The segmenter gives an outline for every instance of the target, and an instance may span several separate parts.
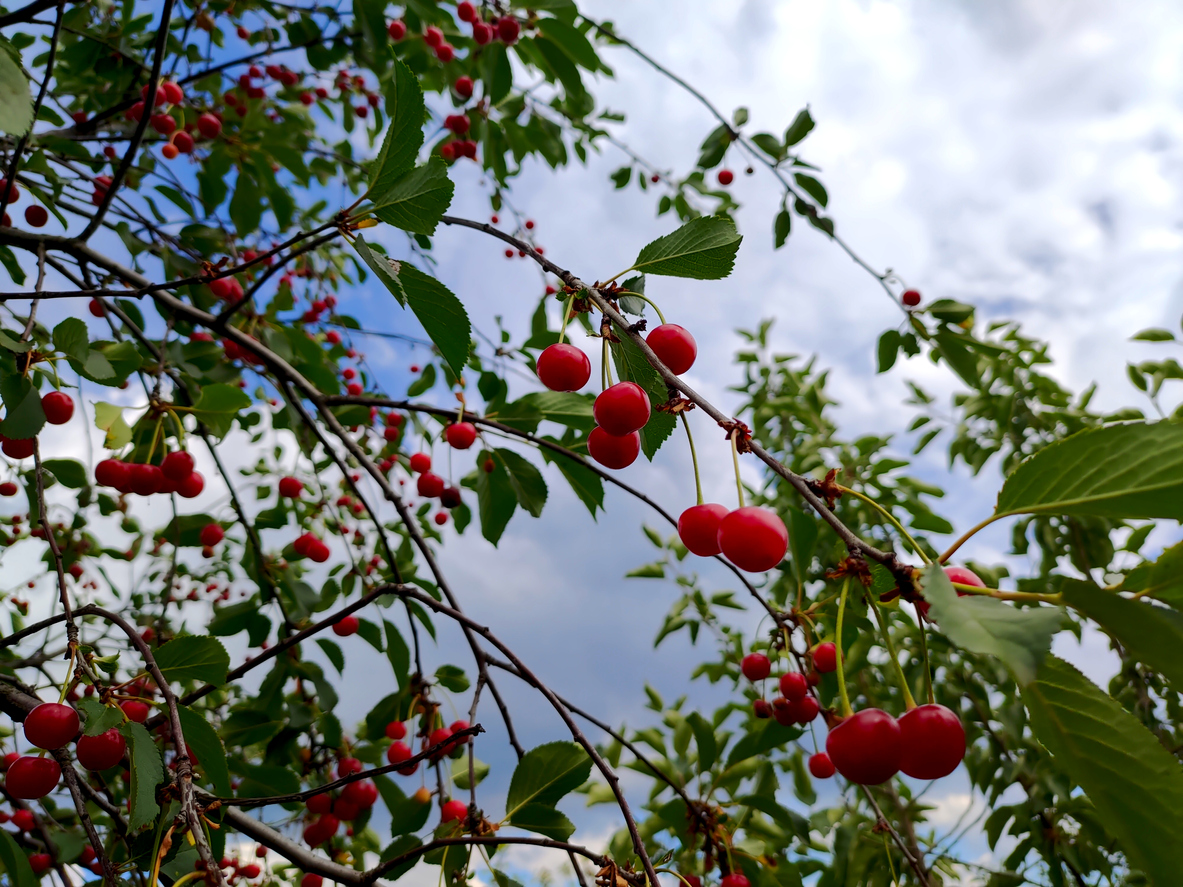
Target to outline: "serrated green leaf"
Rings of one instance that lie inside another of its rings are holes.
[[[929,616],[952,643],[972,652],[996,656],[1012,669],[1021,685],[1032,680],[1040,663],[1050,648],[1052,636],[1065,627],[1064,613],[1057,607],[1018,608],[993,598],[975,595],[959,596],[940,565],[929,565],[921,570],[919,585],[925,599],[930,605]]]
[[[397,275],[398,264],[372,249],[363,236],[359,233],[352,243],[355,250],[380,281],[404,308],[407,304],[406,295]]]
[[[427,164],[411,169],[396,180],[383,193],[375,192],[373,198],[375,215],[383,221],[409,232],[429,235],[434,233],[440,219],[450,205],[454,190],[454,185],[448,176],[446,163],[439,156],[430,158]]]
[[[510,825],[541,834],[558,841],[565,841],[575,832],[575,826],[564,814],[552,807],[539,803],[530,803],[519,808],[507,818]]]
[[[677,230],[652,242],[642,249],[631,269],[651,274],[709,280],[726,278],[731,272],[742,238],[737,232],[733,221],[720,217],[702,217],[689,222]]]
[[[726,768],[728,769],[747,759],[764,753],[772,749],[784,746],[801,735],[802,731],[795,727],[785,727],[771,720],[766,720],[759,724],[741,738],[731,750],[727,757]]]
[[[252,402],[250,396],[238,386],[218,383],[203,386],[198,400],[192,409],[192,414],[216,436],[223,437],[229,431],[234,419],[240,411],[250,406]]]
[[[505,466],[510,485],[520,506],[535,517],[540,517],[547,498],[547,487],[539,469],[517,452],[497,447],[494,451],[498,460]]]
[[[0,435],[13,439],[27,439],[35,437],[45,425],[46,421],[41,402],[41,394],[37,389],[26,383],[21,386],[25,389],[16,402],[10,402],[10,391],[7,384],[3,389],[5,395],[4,400],[6,415],[0,423]]]
[[[28,82],[20,68],[7,52],[0,51],[0,131],[13,136],[20,136],[29,130],[33,122],[33,103]]]
[[[54,347],[69,357],[82,362],[86,361],[90,351],[89,335],[85,322],[77,317],[68,317],[55,326],[52,333]]]
[[[471,323],[462,303],[448,288],[438,280],[406,262],[401,262],[396,273],[407,299],[407,303],[422,325],[428,336],[438,349],[456,377],[460,377],[467,361],[471,344]]]
[[[1041,513],[1095,515],[1118,518],[1166,518],[1183,521],[1183,422],[1136,422],[1085,430],[1048,446],[1021,463],[1004,484],[998,498],[996,514]]]
[[[507,815],[512,817],[527,806],[553,807],[561,798],[584,783],[590,774],[592,762],[584,749],[574,742],[559,741],[542,745],[528,751],[518,763],[511,778],[506,805]]]
[[[391,81],[386,90],[386,110],[391,119],[380,153],[371,166],[369,185],[371,194],[380,195],[389,190],[400,177],[413,168],[424,139],[422,128],[425,116],[425,104],[418,78],[401,59],[395,57],[392,69]]]
[[[38,887],[40,882],[38,877],[34,875],[25,852],[18,846],[7,830],[0,830],[0,863],[8,877],[8,883],[13,887]],[[6,57],[7,53],[0,51],[0,58]]]
[[[178,706],[178,713],[186,743],[196,757],[196,764],[203,770],[218,795],[224,797],[230,796],[232,791],[225,749],[217,732],[201,713],[184,706]]]
[[[1176,837],[1183,832],[1183,773],[1176,758],[1134,717],[1069,664],[1051,654],[1044,659],[1036,679],[1021,690],[1034,733],[1065,771],[1083,788],[1103,825],[1118,841],[1132,868],[1140,870],[1155,887],[1167,887],[1176,883],[1183,868],[1183,843]]]
[[[64,486],[70,489],[81,489],[89,484],[85,467],[79,461],[72,459],[49,459],[42,462],[43,466]]]
[[[318,639],[316,643],[321,649],[339,674],[343,673],[345,662],[345,657],[339,645],[332,641],[327,639]]]
[[[1157,560],[1144,562],[1134,569],[1130,571],[1122,585],[1122,590],[1143,593],[1179,608],[1183,608],[1183,543],[1179,543],[1163,551]]]
[[[131,804],[128,820],[129,831],[134,832],[153,821],[161,810],[155,798],[156,789],[164,780],[164,770],[161,755],[146,728],[140,723],[129,721],[120,730],[128,742],[128,754],[130,762],[131,780],[130,792]]]
[[[210,636],[181,636],[165,644],[155,654],[156,661],[165,678],[170,681],[193,680],[220,686],[225,683],[230,662],[228,654],[220,641]]]
[[[132,435],[131,429],[123,418],[123,407],[103,402],[96,402],[94,406],[96,427],[106,432],[104,446],[109,449],[118,449],[123,447],[131,441]]]
[[[82,733],[87,736],[96,736],[122,724],[124,720],[123,712],[117,705],[105,705],[92,697],[84,697],[78,701],[77,707],[85,713],[86,718]]]
[[[480,518],[483,537],[496,546],[508,523],[517,507],[517,498],[511,485],[504,465],[494,458],[492,453],[485,451],[478,456],[474,483],[478,496],[478,513]],[[493,469],[490,473],[483,469],[487,460],[493,462]]]

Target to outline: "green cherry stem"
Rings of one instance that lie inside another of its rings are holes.
[[[897,519],[886,509],[871,498],[860,492],[838,484],[840,491],[854,496],[869,505],[894,526],[896,529],[909,544],[916,554],[927,564],[931,563],[931,559]]]
[[[662,324],[666,323],[663,313],[656,303],[642,293],[626,290],[622,290],[617,295],[627,295],[636,297],[641,299],[651,306],[657,314]]]
[[[845,609],[850,579],[848,577],[844,582],[840,596],[836,627],[836,653],[837,675],[841,709],[843,717],[851,717],[853,711],[849,701],[844,672],[844,661],[842,645],[842,633]]]
[[[867,588],[865,595],[869,606],[873,610],[891,660],[892,666],[904,697],[906,709],[910,710],[917,707],[909,688],[885,619],[871,591]]]
[[[573,306],[574,294],[572,294],[565,303],[563,318],[559,333],[558,344],[564,343],[565,331],[569,321],[571,307]]]
[[[602,356],[601,379],[601,390],[606,390],[609,386],[608,366],[610,357],[608,338],[602,338]]]
[[[935,704],[935,698],[933,689],[931,668],[928,651],[926,636],[926,620],[922,615],[918,614],[919,618],[919,635],[924,668],[924,672],[927,698],[929,704]]]
[[[737,490],[739,508],[745,507],[745,500],[742,482],[740,478],[740,472],[738,458],[738,452],[735,435],[739,432],[735,430],[730,437],[731,447]]]
[[[686,414],[683,412],[680,414],[689,444],[692,459],[696,488],[696,505],[702,505],[704,500],[702,490],[699,467],[694,443]]]

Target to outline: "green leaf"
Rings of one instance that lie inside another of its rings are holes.
[[[731,750],[726,761],[727,770],[743,761],[784,745],[800,736],[802,731],[795,727],[785,727],[771,720],[762,722],[742,737]]]
[[[96,427],[106,432],[104,446],[109,449],[118,449],[123,447],[131,441],[132,437],[131,429],[123,418],[123,407],[103,402],[96,402],[94,406]]]
[[[96,736],[122,724],[124,720],[122,710],[116,705],[104,705],[92,697],[84,697],[78,701],[77,707],[85,713],[86,718],[83,730],[83,734],[87,736]]]
[[[507,815],[512,816],[528,805],[552,807],[565,795],[582,785],[591,773],[592,761],[583,748],[574,742],[558,741],[542,745],[528,751],[518,763],[511,778],[506,804]]]
[[[471,324],[463,305],[457,297],[437,279],[423,272],[407,262],[401,262],[397,274],[407,298],[407,303],[422,325],[428,336],[438,349],[456,377],[460,377],[467,361],[471,344]]]
[[[1049,445],[1024,461],[1007,479],[1000,492],[995,514],[1041,513],[1094,515],[1117,518],[1166,518],[1183,521],[1183,422],[1142,423],[1138,422],[1086,430]]]
[[[600,476],[585,465],[571,458],[542,449],[543,458],[549,463],[555,465],[567,481],[573,491],[589,510],[594,518],[598,509],[603,509],[604,493],[604,484]]]
[[[10,887],[39,887],[39,878],[34,875],[25,852],[16,843],[8,830],[0,830],[0,863],[8,877],[7,881]],[[7,58],[7,53],[0,51],[0,58]]]
[[[1122,585],[1124,591],[1141,592],[1183,610],[1183,543],[1179,543],[1163,551],[1157,560],[1144,562],[1130,571]]]
[[[981,381],[978,355],[968,347],[967,337],[951,332],[947,328],[939,330],[935,335],[936,350],[955,373],[968,385],[975,388],[980,387]]]
[[[437,374],[434,364],[429,364],[424,366],[419,378],[409,385],[407,391],[408,396],[414,397],[424,393],[432,388],[436,381]]]
[[[359,232],[352,244],[355,250],[379,280],[391,293],[404,308],[407,304],[406,295],[399,280],[397,272],[398,263],[391,260],[384,255],[373,250]]]
[[[452,780],[457,788],[464,791],[469,791],[471,787],[469,776],[468,756],[466,753],[452,764]],[[487,776],[490,771],[489,765],[473,757],[473,773],[477,785]]]
[[[1183,687],[1183,660],[1178,653],[1183,650],[1183,615],[1172,609],[1146,602],[1131,600],[1109,591],[1103,590],[1089,582],[1067,579],[1061,589],[1065,604],[1094,620],[1121,643],[1132,657],[1160,672],[1178,687]]]
[[[1160,341],[1175,341],[1175,336],[1171,331],[1159,328],[1148,328],[1139,332],[1132,337],[1132,340],[1157,342]]]
[[[1054,656],[1046,656],[1035,680],[1021,691],[1035,735],[1061,766],[1085,791],[1105,829],[1117,839],[1132,868],[1142,871],[1152,885],[1175,885],[1183,868],[1183,843],[1177,839],[1183,832],[1183,773],[1178,762],[1142,724],[1072,666]]]
[[[246,797],[259,796],[268,797],[300,791],[300,780],[289,768],[275,765],[255,765],[234,760],[234,772],[243,777],[237,791],[237,797]]]
[[[386,652],[396,678],[400,687],[406,686],[410,665],[410,652],[401,634],[395,626],[389,621],[384,621],[386,637]]]
[[[165,678],[170,681],[193,680],[220,686],[225,683],[230,662],[228,654],[220,641],[210,636],[181,636],[165,644],[155,654],[156,661]]]
[[[231,796],[230,776],[227,764],[226,752],[218,733],[202,714],[184,706],[178,706],[178,713],[186,743],[197,758],[196,764],[205,772],[218,795],[224,797]]]
[[[877,346],[877,373],[884,373],[891,369],[896,361],[902,340],[900,333],[894,329],[888,329],[880,335]]]
[[[953,324],[959,324],[973,317],[975,310],[974,306],[949,299],[940,299],[931,303],[927,308],[928,313],[936,319]]]
[[[234,192],[229,205],[229,213],[239,237],[246,237],[257,230],[261,221],[264,207],[263,199],[264,193],[256,179],[244,167],[240,167],[238,174]]]
[[[382,863],[405,855],[419,848],[422,844],[420,839],[411,834],[405,834],[399,837],[384,849],[380,857]],[[414,856],[399,865],[387,871],[383,879],[392,882],[396,881],[413,868],[420,860],[420,856]],[[425,804],[420,806],[430,809],[431,804]]]
[[[130,788],[131,806],[128,821],[129,830],[134,832],[153,821],[160,812],[155,796],[157,786],[164,782],[164,769],[160,753],[147,729],[140,723],[127,721],[120,730],[127,740],[131,774],[131,784]]]
[[[537,23],[542,34],[558,45],[567,56],[578,65],[590,71],[597,71],[601,66],[600,61],[591,43],[584,34],[571,25],[558,18],[540,18]],[[535,5],[531,4],[531,8],[539,8]]]
[[[996,656],[1012,669],[1022,685],[1032,680],[1040,663],[1050,649],[1051,637],[1065,626],[1064,613],[1058,608],[1048,607],[1018,608],[993,598],[975,595],[959,596],[940,565],[929,565],[920,572],[920,589],[930,605],[929,615],[953,644],[972,652]]]
[[[806,137],[813,128],[815,124],[807,107],[799,112],[786,130],[784,136],[784,143],[786,147],[792,147]]]
[[[250,406],[252,401],[249,395],[237,386],[219,383],[203,386],[198,400],[192,409],[192,414],[216,436],[223,437],[229,432],[234,419],[240,411]]]
[[[485,451],[479,455],[476,462],[475,485],[478,496],[478,513],[480,517],[482,536],[496,546],[508,523],[517,507],[517,498],[504,465],[492,457],[491,453]],[[493,472],[485,472],[484,467],[486,460],[493,460]]]
[[[828,195],[825,188],[820,181],[813,177],[806,174],[799,173],[794,175],[794,178],[799,187],[815,200],[820,207],[825,208],[828,202]]]
[[[790,546],[794,575],[800,585],[804,585],[808,578],[814,550],[818,536],[818,525],[816,521],[800,509],[790,506],[786,509],[789,519]]]
[[[719,750],[712,725],[697,710],[688,714],[686,718],[695,736],[695,741],[698,752],[698,769],[700,773],[709,771],[717,758]]]
[[[530,803],[516,810],[507,820],[510,825],[541,834],[558,841],[565,841],[575,832],[575,826],[564,814],[552,807],[539,803]]]
[[[340,675],[343,671],[345,663],[345,657],[339,645],[330,640],[324,639],[319,639],[317,644]]]
[[[782,209],[777,214],[774,221],[774,249],[779,249],[784,245],[791,231],[791,224],[792,218],[790,212],[786,209]]]
[[[68,317],[56,325],[53,330],[52,335],[54,347],[69,357],[79,361],[85,363],[90,351],[90,345],[88,332],[85,322],[77,317]]]
[[[391,82],[386,91],[386,110],[391,119],[380,153],[371,166],[369,188],[372,194],[382,194],[390,189],[399,178],[413,168],[424,139],[422,128],[425,116],[425,104],[418,78],[397,56],[393,64]]]
[[[470,683],[463,669],[453,665],[441,665],[435,672],[435,676],[439,684],[449,691],[459,693],[468,689]]]
[[[33,105],[29,84],[19,66],[6,51],[0,51],[0,131],[10,135],[19,136],[30,130],[33,122]]]
[[[432,804],[428,802],[421,802],[412,797],[403,797],[392,805],[388,799],[387,803],[391,816],[391,830],[392,836],[407,835],[417,831],[426,824],[432,809]]]
[[[642,249],[631,269],[651,274],[709,280],[725,278],[730,274],[742,239],[731,220],[720,217],[702,217],[689,222],[670,234],[657,239]]]
[[[389,188],[373,197],[375,215],[383,221],[409,232],[429,235],[434,233],[441,217],[451,203],[454,186],[447,173],[447,167],[442,158],[434,156],[426,164],[408,171],[391,184]]]
[[[70,489],[82,489],[89,483],[85,467],[79,461],[72,459],[49,459],[42,462],[43,466],[64,486]]]
[[[648,362],[637,346],[617,326],[616,331],[621,341],[612,344],[612,355],[620,380],[636,382],[645,390],[654,408],[648,422],[640,430],[642,451],[650,461],[663,443],[673,432],[677,421],[673,414],[656,411],[655,406],[666,402],[669,396],[667,387],[659,374]]]
[[[25,389],[14,403],[10,398],[18,397],[14,391],[11,395],[7,385],[4,389],[5,418],[0,423],[0,435],[14,439],[26,439],[35,437],[45,425],[45,416],[41,403],[41,396],[38,390],[23,380],[19,380]]]
[[[530,404],[539,411],[543,419],[581,430],[590,430],[595,424],[593,414],[593,399],[585,395],[572,392],[536,391],[523,396],[519,401]]]
[[[535,518],[541,515],[547,496],[547,487],[539,469],[515,451],[497,447],[494,452],[506,469],[510,485],[520,505]]]

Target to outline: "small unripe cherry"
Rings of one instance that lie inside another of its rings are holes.
[[[629,466],[635,461],[640,451],[640,435],[636,431],[620,436],[610,434],[600,427],[595,427],[589,434],[587,440],[588,452],[595,461],[609,469],[621,469]]]
[[[684,328],[677,324],[664,323],[650,331],[646,338],[646,342],[662,362],[676,375],[680,375],[688,371],[693,365],[697,355],[697,345],[692,335]]]
[[[813,664],[817,672],[824,673],[830,673],[836,670],[837,666],[837,649],[834,642],[824,642],[816,646],[813,651]]]
[[[755,682],[768,677],[771,671],[771,664],[769,659],[764,653],[750,653],[741,660],[741,673],[750,681]]]
[[[346,637],[355,634],[359,629],[360,623],[358,618],[351,613],[332,625],[332,632],[339,637]]]
[[[726,506],[715,503],[705,503],[687,508],[679,517],[677,527],[680,539],[689,551],[698,556],[707,557],[718,555],[721,551],[718,541],[718,533],[719,523],[729,512]]]
[[[591,374],[591,363],[586,354],[575,346],[568,343],[556,343],[546,348],[539,356],[537,362],[537,373],[544,386],[553,391],[577,391],[587,383]]]

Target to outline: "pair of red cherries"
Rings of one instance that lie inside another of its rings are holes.
[[[588,436],[588,450],[593,459],[611,470],[625,468],[635,461],[640,451],[639,431],[647,422],[651,414],[651,406],[647,393],[637,383],[625,381],[606,388],[596,399],[593,412],[597,425]],[[590,360],[582,350],[568,343],[558,343],[547,348],[538,356],[537,374],[546,387],[554,391],[577,391],[587,383],[591,374]],[[677,376],[691,369],[697,355],[697,345],[689,331],[677,324],[662,324],[651,331],[646,338],[647,343],[661,361]]]

